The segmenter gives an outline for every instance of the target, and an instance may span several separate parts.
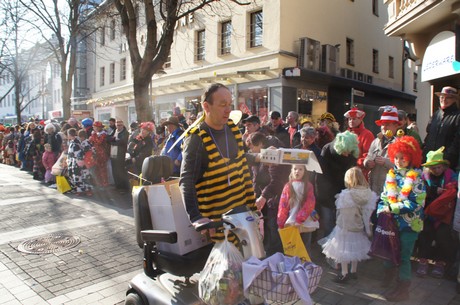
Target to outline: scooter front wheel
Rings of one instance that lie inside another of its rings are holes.
[[[125,305],[146,305],[143,301],[141,297],[136,293],[129,293],[126,297],[125,301]]]

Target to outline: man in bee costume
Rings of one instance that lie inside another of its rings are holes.
[[[233,121],[229,119],[232,106],[232,94],[226,86],[217,83],[210,86],[202,98],[203,116],[189,127],[188,134],[184,140],[183,153],[183,159],[181,168],[180,187],[187,212],[194,227],[207,222],[221,220],[222,214],[237,206],[246,205],[253,210],[256,210],[254,190],[252,184],[250,173],[244,153],[241,133]],[[223,232],[218,231],[212,236],[214,241],[222,241],[224,237]],[[229,234],[229,241],[234,242],[236,237]]]

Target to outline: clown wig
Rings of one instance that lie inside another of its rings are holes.
[[[147,121],[149,122],[144,122],[140,124],[140,128],[142,129],[146,129],[147,131],[151,133],[155,131],[155,127],[154,123]]]
[[[340,155],[344,153],[348,153],[352,155],[356,158],[359,156],[359,151],[357,135],[349,131],[347,131],[337,134],[334,145],[334,148],[337,152]]]
[[[397,153],[402,153],[405,160],[409,161],[411,166],[417,168],[421,166],[422,158],[422,152],[420,146],[418,142],[414,137],[410,136],[401,136],[403,137],[397,138],[395,142],[389,145],[388,150],[388,155],[391,161],[394,163],[394,158]]]

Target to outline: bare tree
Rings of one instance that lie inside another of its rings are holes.
[[[133,83],[136,111],[138,120],[143,121],[147,121],[153,118],[153,113],[149,100],[149,86],[153,75],[157,73],[162,68],[168,57],[173,42],[175,25],[178,20],[187,15],[204,8],[220,0],[146,0],[142,1],[132,0],[113,0],[121,19],[123,30],[128,42],[131,62],[133,69]],[[139,47],[136,34],[139,24],[139,19],[137,16],[137,10],[140,5],[143,5],[145,18],[145,22],[147,30],[145,48],[142,55]],[[249,3],[236,0],[228,0],[238,5],[247,5]],[[159,26],[161,26],[161,31],[159,31]]]
[[[0,103],[4,103],[6,97],[12,92],[14,92],[14,104],[18,122],[21,122],[21,115],[28,105],[39,98],[38,94],[30,95],[34,91],[28,79],[28,76],[33,64],[40,60],[39,52],[40,50],[40,45],[33,45],[21,29],[26,23],[27,11],[16,1],[7,1],[2,3],[0,8],[2,13],[3,18],[0,23],[1,34],[0,43],[0,73],[3,77],[8,76],[8,78],[13,80],[5,86],[0,98]]]
[[[47,43],[50,50],[56,58],[61,70],[61,85],[63,114],[65,118],[70,117],[72,88],[76,64],[77,45],[79,41],[83,36],[85,32],[86,19],[90,12],[98,5],[97,1],[81,0],[65,0],[60,2],[56,0],[49,1],[45,0],[19,0],[22,4],[25,7],[37,17],[38,21],[33,23],[42,34],[42,37]],[[51,39],[48,30],[52,33]],[[51,6],[47,5],[51,2]]]

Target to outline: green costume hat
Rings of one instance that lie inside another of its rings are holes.
[[[440,164],[444,164],[448,165],[451,163],[447,160],[444,160],[443,157],[443,152],[445,148],[444,145],[437,150],[435,151],[429,151],[427,154],[427,162],[421,165],[427,167],[436,165]]]

